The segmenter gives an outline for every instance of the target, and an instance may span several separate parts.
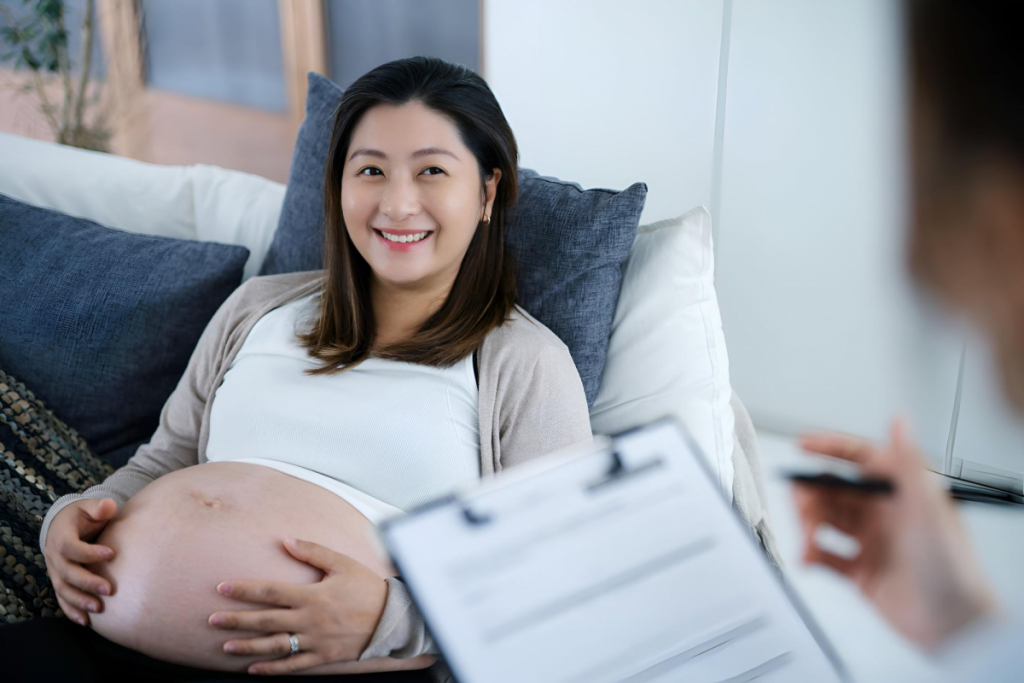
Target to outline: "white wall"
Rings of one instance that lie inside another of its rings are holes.
[[[678,216],[698,204],[710,205],[719,51],[722,26],[722,0],[645,0],[633,3],[616,0],[488,0],[483,7],[484,37],[483,72],[518,138],[523,166],[587,186],[622,189],[637,181],[647,182],[649,190],[642,223]]]
[[[483,71],[519,138],[522,165],[590,187],[623,188],[639,179],[650,186],[643,222],[675,216],[700,203],[714,210],[718,291],[730,353],[732,382],[760,428],[791,433],[813,428],[838,429],[875,438],[884,438],[890,417],[901,411],[911,418],[915,435],[938,468],[944,459],[950,437],[963,336],[914,292],[905,275],[903,244],[906,222],[901,4],[887,0],[640,0],[628,3],[614,0],[485,0]],[[971,345],[953,456],[984,460],[1024,470],[1024,428],[1002,405],[983,356]]]
[[[905,181],[899,5],[888,0],[772,0],[734,0],[731,19],[717,248],[717,283],[730,352],[733,383],[759,423],[785,431],[824,426],[874,437],[884,436],[889,418],[898,411],[908,411],[930,455],[939,459],[946,449],[959,363],[959,344],[915,297],[904,275],[903,250]]]

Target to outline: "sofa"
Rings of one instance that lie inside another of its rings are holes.
[[[590,408],[594,433],[613,433],[664,415],[673,415],[688,428],[721,484],[723,493],[764,546],[770,559],[779,567],[779,557],[769,526],[757,438],[749,415],[728,382],[728,357],[713,282],[713,251],[710,214],[701,206],[677,218],[640,227],[630,258],[624,265],[623,280],[599,396]],[[244,246],[249,252],[241,280],[256,276],[272,243],[287,186],[254,175],[201,164],[190,166],[162,166],[0,133],[0,194],[124,231],[182,239]],[[651,372],[652,365],[670,357],[676,365],[667,374]],[[654,374],[666,375],[653,384]]]

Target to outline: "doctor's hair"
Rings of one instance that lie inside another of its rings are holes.
[[[911,188],[913,212],[907,255],[912,279],[931,293],[951,293],[960,286],[952,284],[968,262],[962,250],[969,246],[977,258],[986,258],[982,250],[989,239],[973,230],[975,222],[943,219],[951,214],[950,207],[969,207],[972,188],[988,185],[993,177],[1024,176],[1024,71],[1019,67],[1024,50],[1019,36],[1024,10],[1022,3],[997,0],[903,0],[907,48],[909,136],[912,163]]]
[[[517,301],[513,258],[505,244],[506,212],[518,199],[517,175],[519,155],[516,139],[497,101],[485,80],[469,68],[434,57],[419,56],[385,63],[366,73],[345,89],[335,116],[324,175],[325,244],[324,249],[324,282],[318,319],[310,332],[298,336],[311,355],[324,361],[323,366],[303,371],[309,375],[334,374],[356,366],[368,357],[377,332],[370,292],[372,269],[351,241],[343,217],[341,195],[343,171],[354,129],[368,110],[379,105],[399,105],[416,101],[448,118],[456,127],[463,142],[476,158],[481,184],[481,204],[486,198],[484,182],[497,167],[501,172],[488,224],[478,223],[447,299],[409,339],[389,344],[373,353],[380,358],[439,367],[451,366],[474,352],[490,332],[507,320]]]
[[[953,161],[970,161],[995,155],[1024,167],[1024,54],[1020,35],[1024,24],[1024,5],[1003,0],[906,0],[906,18],[912,96],[928,103],[935,114],[943,144]]]

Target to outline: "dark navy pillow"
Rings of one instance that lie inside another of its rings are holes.
[[[226,298],[239,286],[249,251],[245,247],[130,233],[21,202],[0,193],[0,367],[24,381],[47,400],[47,407],[85,439],[91,451],[116,467],[124,464],[155,433],[162,407],[177,384],[206,325]]]
[[[566,342],[580,374],[590,404],[596,398],[605,361],[621,276],[621,268],[633,243],[647,193],[646,183],[635,183],[622,192],[604,189],[583,190],[578,184],[538,175],[535,171],[521,168],[519,172],[520,201],[507,218],[506,241],[516,258],[520,305]],[[306,116],[299,132],[278,227],[260,275],[323,269],[323,178],[335,113],[341,101],[342,89],[325,77],[309,72]]]

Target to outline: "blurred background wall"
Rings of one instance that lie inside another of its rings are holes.
[[[157,163],[219,165],[286,181],[295,133],[303,115],[306,71],[323,72],[343,86],[379,63],[416,54],[431,54],[468,65],[487,78],[519,139],[522,165],[590,187],[622,188],[639,179],[650,186],[643,222],[673,217],[700,203],[709,207],[715,220],[717,283],[730,354],[733,383],[761,429],[791,434],[810,428],[833,428],[881,439],[894,412],[906,412],[936,469],[969,466],[978,454],[1005,454],[1000,466],[1020,472],[1024,433],[999,400],[986,349],[918,296],[904,276],[905,173],[902,32],[899,2],[884,0],[382,0],[95,0],[101,39],[94,48],[94,72],[117,85],[130,115],[116,134],[114,152]],[[0,96],[0,130],[44,138],[48,130],[28,101],[11,99],[6,89]],[[70,18],[79,21],[87,0],[71,0]],[[21,8],[20,0],[0,0],[0,7]],[[18,80],[18,74],[5,70],[0,81]]]
[[[987,349],[958,324],[946,318],[912,288],[905,273],[904,234],[907,220],[903,32],[900,4],[886,0],[772,0],[727,0],[723,6],[726,24],[719,103],[725,111],[714,189],[717,247],[717,281],[736,388],[762,428],[791,434],[810,428],[837,429],[880,439],[886,437],[888,420],[899,411],[910,416],[915,435],[936,469],[989,482],[1024,470],[1024,431],[1001,402]]]
[[[519,138],[524,165],[590,186],[623,187],[639,179],[650,185],[644,222],[675,216],[700,203],[709,207],[716,223],[716,281],[729,349],[733,385],[750,410],[759,429],[789,434],[824,427],[884,439],[889,421],[898,411],[907,414],[935,469],[943,470],[984,455],[988,477],[995,464],[1018,473],[1024,468],[1024,431],[1001,403],[986,349],[972,338],[963,357],[966,332],[915,291],[905,275],[903,234],[907,219],[902,18],[899,3],[888,0],[646,0],[628,3],[611,0],[520,0],[514,3],[484,2],[484,71]]]

